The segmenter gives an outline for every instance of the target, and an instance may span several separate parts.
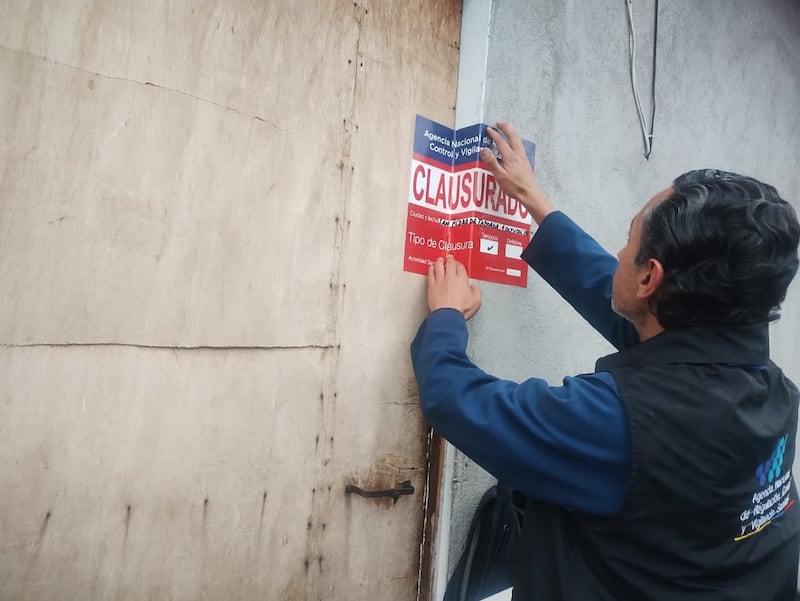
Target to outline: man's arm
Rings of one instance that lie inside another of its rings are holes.
[[[510,124],[499,122],[497,127],[507,136],[508,142],[492,128],[486,129],[503,158],[500,163],[489,149],[481,150],[481,157],[504,192],[521,202],[540,227],[533,239],[522,255],[526,262],[552,286],[602,335],[619,350],[639,343],[639,337],[633,325],[612,311],[611,304],[611,285],[618,261],[605,251],[587,234],[562,213],[558,213],[539,187],[518,133]]]
[[[551,387],[543,380],[531,379],[519,384],[490,376],[474,365],[466,356],[467,330],[462,312],[451,307],[433,311],[422,324],[412,345],[412,357],[423,413],[428,423],[459,449],[506,484],[543,501],[589,513],[609,515],[618,511],[624,498],[629,468],[628,439],[624,412],[613,377],[608,372],[565,379],[562,387]]]
[[[635,328],[630,322],[614,312],[611,305],[612,281],[618,264],[617,259],[608,253],[592,238],[564,214],[560,212],[552,212],[543,221],[529,244],[522,254],[523,259],[600,333],[619,350],[638,344],[640,340]]]

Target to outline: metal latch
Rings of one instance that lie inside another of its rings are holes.
[[[366,498],[389,497],[396,503],[400,496],[413,494],[415,490],[410,480],[404,480],[397,487],[393,489],[373,491],[366,491],[355,485],[346,485],[345,489],[345,493],[353,493]]]

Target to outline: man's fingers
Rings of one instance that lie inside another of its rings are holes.
[[[481,304],[481,295],[480,288],[474,284],[470,284],[470,293],[471,297],[469,305],[464,311],[465,319],[470,319],[479,311]]]
[[[500,133],[493,128],[487,126],[487,133],[493,141],[502,158],[509,158],[512,153],[512,149]]]
[[[452,277],[467,277],[466,267],[459,261],[457,261],[453,255],[448,255],[446,261],[445,265],[447,276]]]
[[[481,302],[481,288],[475,284],[471,284],[470,287],[473,296],[473,300],[476,305],[479,306]]]
[[[445,274],[445,270],[444,261],[439,257],[432,265],[433,274],[434,280],[439,280],[443,278]]]
[[[453,255],[448,255],[445,262],[445,269],[446,277],[451,278],[457,276],[457,263]]]
[[[432,311],[442,308],[452,308],[461,311],[467,319],[476,313],[480,305],[480,291],[476,285],[470,283],[466,268],[461,262],[457,261],[453,255],[448,255],[444,258],[440,257],[429,266],[427,281],[428,308]]]
[[[510,123],[504,122],[497,122],[498,128],[505,134],[508,139],[508,143],[511,149],[515,151],[524,151],[523,143],[517,131]]]
[[[491,149],[487,148],[482,148],[480,152],[480,157],[487,166],[490,171],[496,176],[503,171],[503,168],[498,161]]]

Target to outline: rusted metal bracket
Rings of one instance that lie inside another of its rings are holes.
[[[394,503],[396,503],[400,496],[413,494],[415,490],[410,480],[404,480],[394,489],[371,491],[366,491],[355,485],[346,485],[345,490],[345,494],[353,493],[366,498],[388,497],[392,498]]]

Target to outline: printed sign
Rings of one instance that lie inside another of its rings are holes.
[[[449,254],[464,263],[471,278],[523,287],[527,286],[527,266],[520,256],[530,237],[530,216],[520,203],[500,190],[494,177],[479,157],[481,147],[493,147],[484,124],[478,124],[455,130],[417,115],[409,191],[404,266],[405,271],[426,274],[430,263]],[[523,140],[529,161],[534,164],[535,144]]]

